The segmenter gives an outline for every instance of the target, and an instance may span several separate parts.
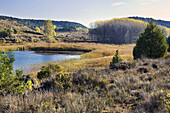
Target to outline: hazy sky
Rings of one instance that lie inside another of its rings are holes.
[[[49,19],[56,20],[66,20],[70,21],[79,22],[87,26],[92,22],[99,20],[106,20],[114,18],[133,16],[154,17],[152,18],[159,19],[170,20],[170,0],[0,0],[0,15],[7,15],[16,17],[27,18]]]

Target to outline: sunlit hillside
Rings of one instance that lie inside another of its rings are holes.
[[[24,42],[29,42],[41,40],[43,39],[40,39],[42,35],[41,33],[37,33],[36,31],[31,29],[26,26],[23,25],[16,22],[12,22],[7,20],[0,20],[0,41],[3,42],[21,42],[26,41]]]

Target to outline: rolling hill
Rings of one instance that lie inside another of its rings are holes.
[[[158,20],[151,18],[147,18],[141,17],[135,16],[137,17],[128,17],[128,18],[137,20],[141,20],[146,22],[150,22],[148,21],[152,20],[159,25],[164,26],[170,28],[170,21]]]
[[[17,21],[16,22],[18,23],[26,26],[32,29],[35,29],[35,27],[40,27],[44,24],[44,20],[40,20],[30,19],[21,19],[13,17],[5,16],[0,16],[0,20]],[[74,27],[78,27],[87,28],[87,27],[79,23],[66,21],[52,21],[53,25],[55,25],[60,28],[61,27],[68,26],[69,27],[73,26]]]
[[[43,34],[39,33],[38,33],[30,28],[28,28],[28,27],[13,21],[4,20],[0,20],[0,42],[21,42],[25,41],[26,42],[31,42],[35,41],[34,42],[38,41],[43,40]]]

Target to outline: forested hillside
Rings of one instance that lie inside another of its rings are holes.
[[[106,21],[98,21],[92,24],[91,25],[91,29],[89,31],[90,34],[93,39],[99,42],[105,43],[122,44],[136,43],[136,41],[139,37],[139,36],[145,29],[148,23],[140,20],[131,19],[127,18],[121,18],[119,19],[114,19]],[[166,37],[168,37],[170,33],[170,29],[166,27],[163,26],[159,26],[163,31]]]
[[[16,22],[14,22],[6,20],[0,20],[0,42],[20,42],[24,41],[29,42],[41,40],[43,34],[37,32],[28,27],[23,25]]]
[[[44,20],[40,20],[28,19],[21,19],[12,17],[4,16],[0,16],[0,20],[17,21],[16,22],[26,26],[32,29],[35,29],[37,27],[42,27],[40,26],[44,25]],[[60,28],[61,27],[65,27],[65,26],[69,27],[73,26],[74,27],[78,27],[76,28],[80,27],[83,28],[87,28],[87,27],[79,23],[74,22],[62,21],[52,21],[53,25],[55,25],[55,26]]]
[[[150,22],[148,21],[152,20],[159,25],[164,26],[170,28],[170,21],[158,20],[152,19],[154,18],[148,18],[140,17],[136,16],[138,17],[129,17],[129,18],[137,20],[141,20],[146,22]]]
[[[5,30],[3,29],[8,29],[12,28],[17,32],[24,31],[28,30],[26,31],[33,31],[33,30],[27,27],[16,22],[11,22],[7,20],[0,20],[0,31]]]

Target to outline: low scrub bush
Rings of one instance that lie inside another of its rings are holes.
[[[118,63],[122,62],[122,60],[120,56],[119,57],[119,52],[120,51],[116,50],[116,53],[112,60],[112,62],[110,62],[110,68],[114,67],[115,64]]]
[[[52,77],[54,73],[59,72],[62,70],[60,66],[56,64],[57,65],[51,64],[47,65],[49,66],[43,66],[42,65],[41,70],[39,73],[38,71],[37,78],[41,80],[42,79],[48,78]]]

